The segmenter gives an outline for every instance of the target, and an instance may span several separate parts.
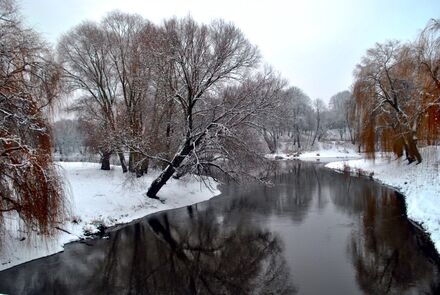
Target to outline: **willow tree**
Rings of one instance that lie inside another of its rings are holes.
[[[13,1],[0,0],[0,7],[0,123],[0,220],[7,214],[16,212],[27,227],[38,230],[44,234],[50,233],[51,225],[58,221],[63,212],[63,189],[52,159],[52,139],[49,124],[45,114],[47,107],[53,103],[59,92],[59,80],[60,72],[58,68],[51,60],[50,50],[40,39],[37,33],[23,26]]]
[[[436,144],[440,136],[440,20],[432,19],[428,24],[414,44],[415,48],[415,57],[419,65],[418,83],[424,108],[423,111],[426,115],[421,117],[420,125],[424,128],[419,128],[418,132],[418,136],[425,139],[428,144]]]
[[[400,157],[404,151],[409,162],[416,161],[420,163],[422,159],[417,146],[417,130],[423,107],[421,103],[415,79],[416,74],[413,70],[416,66],[411,47],[393,41],[382,44],[378,44],[373,48],[368,50],[361,63],[357,68],[355,74],[356,79],[354,87],[354,94],[358,111],[361,116],[362,127],[360,137],[361,143],[369,155],[374,157],[377,145],[376,141],[380,141],[380,148],[384,151],[392,151]]]
[[[414,161],[421,162],[422,158],[418,149],[418,144],[435,144],[439,137],[440,119],[440,22],[432,19],[414,42],[403,44],[395,41],[377,45],[368,51],[355,73],[354,95],[356,99],[356,113],[361,116],[362,128],[360,136],[360,140],[369,154],[373,156],[377,148],[376,141],[380,142],[379,147],[384,151],[392,151],[400,157],[405,152],[406,157],[410,163]]]

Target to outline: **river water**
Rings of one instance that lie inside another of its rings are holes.
[[[222,195],[200,204],[154,214],[107,232],[105,238],[69,244],[62,253],[34,261],[0,272],[0,293],[17,294],[440,294],[440,260],[429,238],[406,218],[403,198],[393,191],[368,179],[351,177],[333,172],[319,165],[300,162],[280,162],[273,178],[274,186],[253,185],[245,187],[231,186],[224,187]]]

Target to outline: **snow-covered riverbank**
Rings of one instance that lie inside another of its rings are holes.
[[[218,194],[218,190],[209,190],[204,184],[193,178],[178,180],[171,179],[160,193],[160,197],[164,202],[147,198],[143,195],[156,174],[154,173],[142,178],[131,178],[121,173],[118,167],[110,171],[99,171],[99,164],[75,162],[71,163],[59,162],[61,172],[66,182],[66,188],[70,197],[70,212],[69,219],[59,227],[58,234],[50,240],[43,240],[35,236],[29,238],[26,234],[18,232],[17,218],[6,219],[5,237],[1,245],[0,258],[0,270],[31,260],[49,255],[63,250],[64,244],[84,237],[85,232],[96,232],[100,225],[109,226],[129,222],[133,220],[158,211],[180,207],[207,200]],[[363,159],[352,159],[362,157],[351,149],[337,148],[303,153],[297,156],[282,154],[268,156],[274,158],[329,162],[326,167],[340,171],[359,173],[366,175],[395,188],[405,195],[408,217],[421,224],[430,235],[438,251],[440,250],[440,148],[429,147],[422,149],[423,162],[418,165],[414,163],[409,165],[404,160],[378,156],[375,161]]]
[[[350,172],[369,176],[380,182],[393,187],[404,195],[407,207],[407,214],[409,218],[420,224],[429,233],[434,244],[438,252],[440,252],[440,148],[431,146],[420,150],[424,161],[420,164],[413,163],[409,165],[407,161],[393,157],[378,156],[376,160],[359,159],[333,162],[326,164],[326,167],[339,171]]]
[[[426,232],[430,234],[432,240],[438,252],[440,253],[440,147],[432,146],[420,149],[424,160],[421,164],[413,163],[409,165],[404,159],[397,159],[392,155],[384,155],[378,154],[375,160],[364,159],[364,155],[354,152],[354,146],[343,146],[334,142],[329,148],[318,147],[316,151],[307,151],[294,154],[282,153],[266,155],[269,159],[290,160],[295,159],[305,161],[318,161],[323,163],[327,163],[325,167],[342,172],[349,172],[355,174],[360,174],[371,177],[377,181],[394,188],[404,195],[407,207],[407,214],[410,219],[422,225]]]
[[[266,158],[271,159],[287,160],[291,160],[295,159],[305,161],[310,161],[314,162],[318,161],[323,162],[327,162],[336,161],[344,159],[355,159],[360,158],[363,156],[355,151],[355,146],[349,144],[346,146],[334,142],[326,147],[322,145],[324,144],[319,143],[316,150],[312,151],[305,151],[290,153],[280,153],[270,154],[266,155]]]
[[[207,200],[220,193],[217,189],[210,190],[202,182],[190,177],[179,180],[171,179],[159,194],[161,201],[147,198],[145,194],[147,188],[157,174],[153,172],[147,176],[140,178],[134,178],[120,172],[119,166],[110,171],[99,171],[99,164],[92,163],[66,162],[60,162],[59,166],[65,182],[70,202],[70,215],[64,224],[60,224],[58,232],[51,240],[42,240],[36,235],[29,237],[24,233],[18,232],[18,224],[16,216],[5,220],[6,228],[1,246],[0,257],[0,271],[27,261],[46,256],[63,250],[63,244],[83,238],[86,232],[95,233],[100,225],[109,226],[129,222],[155,212],[184,206]],[[214,189],[217,185],[212,181]]]

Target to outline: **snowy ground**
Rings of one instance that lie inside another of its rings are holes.
[[[59,226],[58,234],[50,240],[40,238],[36,235],[30,237],[18,231],[18,223],[16,218],[5,219],[6,228],[0,251],[0,270],[31,260],[52,254],[63,250],[63,245],[69,242],[83,238],[85,232],[96,232],[99,225],[110,226],[122,223],[126,223],[154,212],[189,205],[206,200],[220,193],[217,189],[208,189],[202,182],[190,177],[180,180],[171,179],[162,189],[158,195],[162,201],[146,198],[144,194],[156,174],[152,173],[145,177],[136,179],[123,174],[118,167],[110,171],[99,171],[99,164],[92,163],[64,162],[59,162],[61,172],[66,183],[66,189],[70,197],[70,216],[65,223]],[[217,187],[213,181],[212,186]]]
[[[123,175],[118,167],[110,171],[99,171],[99,164],[89,163],[75,163],[59,162],[60,168],[67,183],[66,187],[70,195],[70,217],[60,228],[72,234],[61,231],[51,240],[43,240],[35,236],[30,238],[17,230],[17,220],[13,218],[5,220],[6,225],[5,238],[0,247],[0,270],[34,259],[62,251],[64,244],[84,237],[84,231],[95,232],[100,224],[107,226],[128,222],[154,212],[188,205],[206,200],[218,194],[218,190],[211,191],[195,179],[171,180],[161,191],[159,195],[164,202],[147,198],[144,194],[155,175],[154,173],[146,177],[135,179]],[[304,152],[298,155],[282,154],[268,155],[267,158],[286,159],[297,159],[311,161],[331,162],[326,167],[341,171],[349,171],[370,176],[379,181],[395,188],[405,195],[408,217],[422,225],[430,235],[439,252],[440,248],[440,148],[432,147],[422,149],[423,162],[418,165],[414,164],[408,165],[406,161],[396,160],[392,157],[377,157],[376,161],[355,158],[363,157],[352,149],[334,144],[311,152]]]
[[[289,153],[282,153],[270,154],[266,155],[267,158],[272,159],[297,159],[305,161],[319,161],[323,162],[336,161],[339,159],[354,159],[363,157],[358,153],[354,151],[355,147],[351,145],[347,146],[345,145],[341,145],[336,142],[329,143],[331,144],[326,144],[318,143],[316,150],[312,151],[308,151],[288,154]]]
[[[433,241],[438,252],[440,252],[440,160],[440,147],[431,147],[421,149],[423,160],[421,164],[412,164],[408,165],[407,161],[400,159],[396,159],[391,156],[378,156],[375,161],[363,159],[333,162],[326,165],[329,168],[340,171],[348,171],[369,176],[387,185],[394,187],[404,195],[407,206],[407,214],[409,218],[419,223],[430,234]]]
[[[376,160],[370,160],[364,159],[362,154],[356,153],[354,146],[341,145],[336,142],[328,144],[319,143],[315,151],[304,152],[293,154],[281,153],[265,155],[267,158],[284,160],[297,159],[305,161],[317,161],[327,163],[326,167],[339,171],[351,172],[357,174],[369,176],[382,183],[390,186],[401,192],[405,196],[408,217],[421,225],[430,234],[433,241],[438,252],[440,252],[440,147],[429,147],[421,149],[423,159],[422,163],[418,165],[415,163],[408,165],[406,160],[400,159],[396,159],[391,155],[377,155]]]

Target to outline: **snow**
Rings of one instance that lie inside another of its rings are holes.
[[[360,154],[355,152],[355,146],[347,146],[341,145],[336,142],[332,142],[331,144],[327,146],[321,143],[318,143],[316,150],[312,151],[299,152],[293,153],[281,153],[269,154],[265,157],[271,159],[289,160],[294,159],[298,159],[304,161],[316,161],[325,162],[334,161],[338,159],[354,159],[363,157]]]
[[[36,235],[29,237],[19,231],[17,218],[5,219],[5,236],[0,253],[0,271],[22,263],[62,251],[64,244],[84,237],[84,231],[96,232],[99,225],[111,226],[129,222],[155,212],[184,206],[207,200],[220,193],[217,189],[209,189],[198,180],[190,177],[180,180],[171,179],[158,194],[162,201],[147,198],[144,193],[158,172],[154,172],[142,178],[132,178],[121,172],[118,166],[109,171],[100,171],[98,163],[60,162],[59,164],[70,198],[70,214],[68,220],[58,227],[70,233],[59,230],[58,234],[50,240],[41,238]],[[440,147],[429,147],[420,149],[424,160],[421,164],[409,164],[401,159],[395,159],[389,155],[378,155],[375,160],[364,159],[352,149],[334,144],[332,146],[295,155],[283,153],[267,155],[270,159],[295,159],[326,162],[332,161],[325,166],[338,171],[349,171],[369,176],[400,191],[405,197],[408,217],[417,222],[429,233],[438,252],[440,248]]]
[[[280,153],[265,155],[270,159],[289,160],[296,159],[304,161],[316,161],[328,163],[325,167],[342,172],[350,172],[357,175],[361,174],[372,178],[386,185],[393,187],[404,195],[407,207],[407,214],[410,219],[418,223],[429,233],[438,253],[440,250],[440,147],[431,146],[420,149],[424,161],[420,164],[413,163],[409,165],[404,159],[395,159],[394,155],[386,154],[378,154],[375,160],[371,160],[365,159],[363,155],[355,152],[355,146],[342,145],[336,141],[329,144],[318,143],[315,151],[308,151],[297,153]]]
[[[95,163],[71,162],[59,162],[60,171],[66,184],[66,188],[69,198],[69,207],[70,214],[64,223],[59,225],[58,233],[50,239],[44,239],[34,233],[30,237],[20,231],[17,216],[11,216],[5,220],[5,237],[1,245],[0,258],[0,271],[22,263],[62,251],[64,244],[83,238],[85,232],[96,233],[101,224],[107,227],[132,221],[158,211],[181,207],[207,200],[220,193],[216,188],[216,183],[209,179],[210,189],[204,183],[193,177],[187,176],[180,180],[170,179],[158,194],[161,200],[146,198],[145,193],[153,179],[158,175],[158,171],[152,172],[141,178],[136,178],[122,173],[119,167],[114,167],[109,171],[99,170],[100,165]]]
[[[325,165],[327,167],[339,171],[346,171],[369,176],[378,181],[386,185],[393,187],[404,195],[407,208],[407,214],[410,219],[420,224],[430,236],[438,252],[440,252],[440,172],[439,167],[440,161],[440,147],[431,146],[421,149],[423,160],[421,164],[414,163],[410,164],[403,159],[396,159],[391,155],[378,155],[375,160],[362,159],[332,162]]]

